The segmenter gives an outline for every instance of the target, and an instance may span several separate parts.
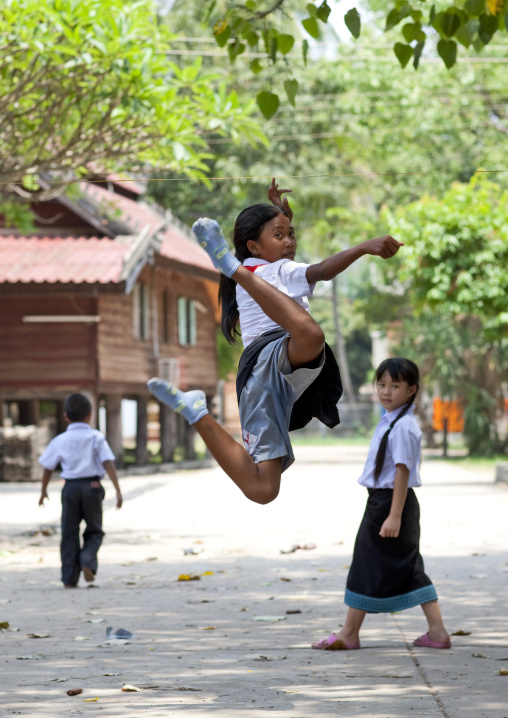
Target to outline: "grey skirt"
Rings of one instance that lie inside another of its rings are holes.
[[[324,350],[318,366],[311,368],[303,367],[293,371],[288,358],[288,350],[289,334],[266,345],[260,353],[256,363],[244,386],[240,396],[239,407],[240,418],[244,446],[256,463],[276,458],[282,457],[282,471],[286,470],[295,460],[289,436],[289,426],[293,404],[313,382],[321,372],[324,362]]]

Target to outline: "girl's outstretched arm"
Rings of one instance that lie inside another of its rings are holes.
[[[384,538],[396,538],[399,536],[401,524],[401,518],[407,495],[408,490],[409,470],[405,465],[400,463],[396,465],[396,472],[393,491],[392,501],[389,515],[382,525],[379,535]]]
[[[361,257],[365,255],[379,256],[384,259],[392,258],[403,244],[389,235],[365,241],[355,246],[335,254],[319,263],[309,266],[306,273],[306,277],[309,283],[314,283],[319,281],[332,279],[346,269],[354,262]]]

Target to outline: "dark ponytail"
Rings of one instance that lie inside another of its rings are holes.
[[[249,240],[257,241],[264,225],[273,219],[279,214],[286,214],[281,208],[267,204],[257,204],[244,209],[237,217],[233,233],[233,240],[236,258],[242,263],[252,255],[246,246]],[[230,344],[236,344],[236,338],[239,334],[237,327],[239,316],[238,306],[236,300],[236,281],[221,274],[219,285],[219,302],[222,307],[221,329],[225,337]]]
[[[394,426],[408,411],[414,402],[419,388],[419,371],[417,365],[410,360],[398,357],[394,357],[383,361],[376,371],[375,379],[378,383],[384,374],[388,372],[393,381],[404,381],[410,386],[416,385],[416,391],[410,398],[408,402],[404,405],[399,413],[391,423],[381,439],[375,461],[374,478],[376,482],[381,473],[384,464],[389,434],[390,434]]]

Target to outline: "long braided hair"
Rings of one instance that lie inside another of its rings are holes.
[[[281,208],[268,204],[255,204],[244,209],[237,217],[233,233],[233,241],[236,258],[242,263],[252,255],[246,246],[249,240],[257,241],[264,225],[280,214],[287,215]],[[236,283],[230,278],[221,273],[219,285],[219,302],[222,306],[221,329],[227,341],[231,344],[236,344],[236,336],[240,336],[237,327],[239,313],[236,298]]]
[[[385,459],[388,438],[394,426],[408,411],[413,404],[419,389],[419,371],[417,365],[410,360],[399,357],[395,357],[384,360],[376,370],[375,379],[378,383],[387,371],[393,381],[404,381],[411,387],[416,385],[416,391],[409,399],[395,418],[390,424],[389,427],[382,437],[375,460],[374,478],[376,482],[381,473]]]

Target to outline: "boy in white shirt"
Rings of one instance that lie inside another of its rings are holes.
[[[64,415],[68,424],[67,430],[53,439],[38,460],[44,468],[39,506],[48,498],[47,489],[53,471],[59,463],[62,469],[61,476],[65,481],[62,493],[61,547],[62,579],[65,588],[76,588],[81,570],[87,582],[94,581],[98,565],[97,556],[104,534],[102,527],[102,504],[105,494],[101,481],[106,472],[115,487],[117,499],[117,509],[122,507],[122,497],[114,463],[115,457],[102,433],[89,427],[93,408],[87,397],[76,392],[65,399]],[[82,520],[86,523],[82,549],[80,545],[79,528]]]

